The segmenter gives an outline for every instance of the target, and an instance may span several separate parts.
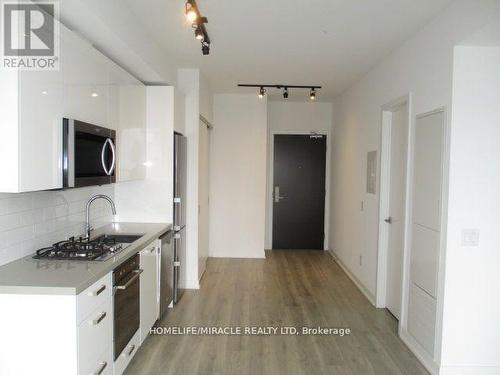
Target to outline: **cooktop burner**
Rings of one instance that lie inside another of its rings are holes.
[[[110,239],[104,236],[103,236],[90,240],[81,237],[77,239],[73,237],[68,240],[58,242],[49,247],[38,250],[33,258],[38,259],[67,260],[75,260],[98,261],[105,260],[113,256],[125,248],[124,244],[118,243],[114,239]]]

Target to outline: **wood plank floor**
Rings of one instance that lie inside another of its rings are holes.
[[[303,326],[347,327],[352,330],[351,335],[342,337],[334,336],[188,336],[158,335],[148,337],[127,370],[126,375],[255,374],[311,375],[318,374],[360,375],[385,374],[428,374],[425,370],[397,336],[397,322],[386,310],[375,309],[327,253],[318,251],[266,251],[266,260],[248,259],[210,259],[199,291],[186,291],[178,306],[160,322],[159,326]]]

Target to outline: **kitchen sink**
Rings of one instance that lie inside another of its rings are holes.
[[[102,240],[113,241],[117,243],[129,244],[134,242],[138,240],[144,236],[144,234],[105,234],[95,238],[98,240]]]

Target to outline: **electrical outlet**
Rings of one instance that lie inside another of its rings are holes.
[[[462,232],[462,247],[479,247],[479,242],[480,230],[478,229],[463,229]]]

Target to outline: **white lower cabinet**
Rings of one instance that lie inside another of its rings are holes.
[[[80,374],[87,375],[113,375],[114,371],[113,358],[113,349],[114,348],[110,347],[98,357],[95,363],[89,364],[88,369],[86,369]]]
[[[114,360],[113,343],[114,313],[112,271],[77,295],[0,294],[0,306],[10,307],[0,310],[0,375],[38,374],[42,375],[121,375],[129,364],[158,318],[159,312],[159,270],[158,253],[161,242],[157,239],[140,252],[140,267],[145,271],[141,274],[140,285],[140,327],[120,355]]]
[[[77,329],[78,351],[78,375],[103,374],[113,367],[112,355],[113,345],[113,309],[112,286],[112,275],[109,273],[77,296],[77,319],[78,325]]]
[[[141,275],[140,286],[140,340],[142,344],[148,335],[150,328],[152,328],[159,316],[159,287],[158,282],[159,278],[158,255],[160,245],[156,241],[140,252],[140,268],[144,271]]]
[[[140,331],[139,329],[129,342],[125,348],[115,361],[114,364],[114,375],[122,375],[125,370],[132,359],[135,355],[137,351],[140,346]]]
[[[92,312],[78,327],[78,354],[79,372],[81,375],[94,374],[95,370],[101,368],[102,362],[102,354],[112,349],[113,323],[113,313],[111,299]]]

